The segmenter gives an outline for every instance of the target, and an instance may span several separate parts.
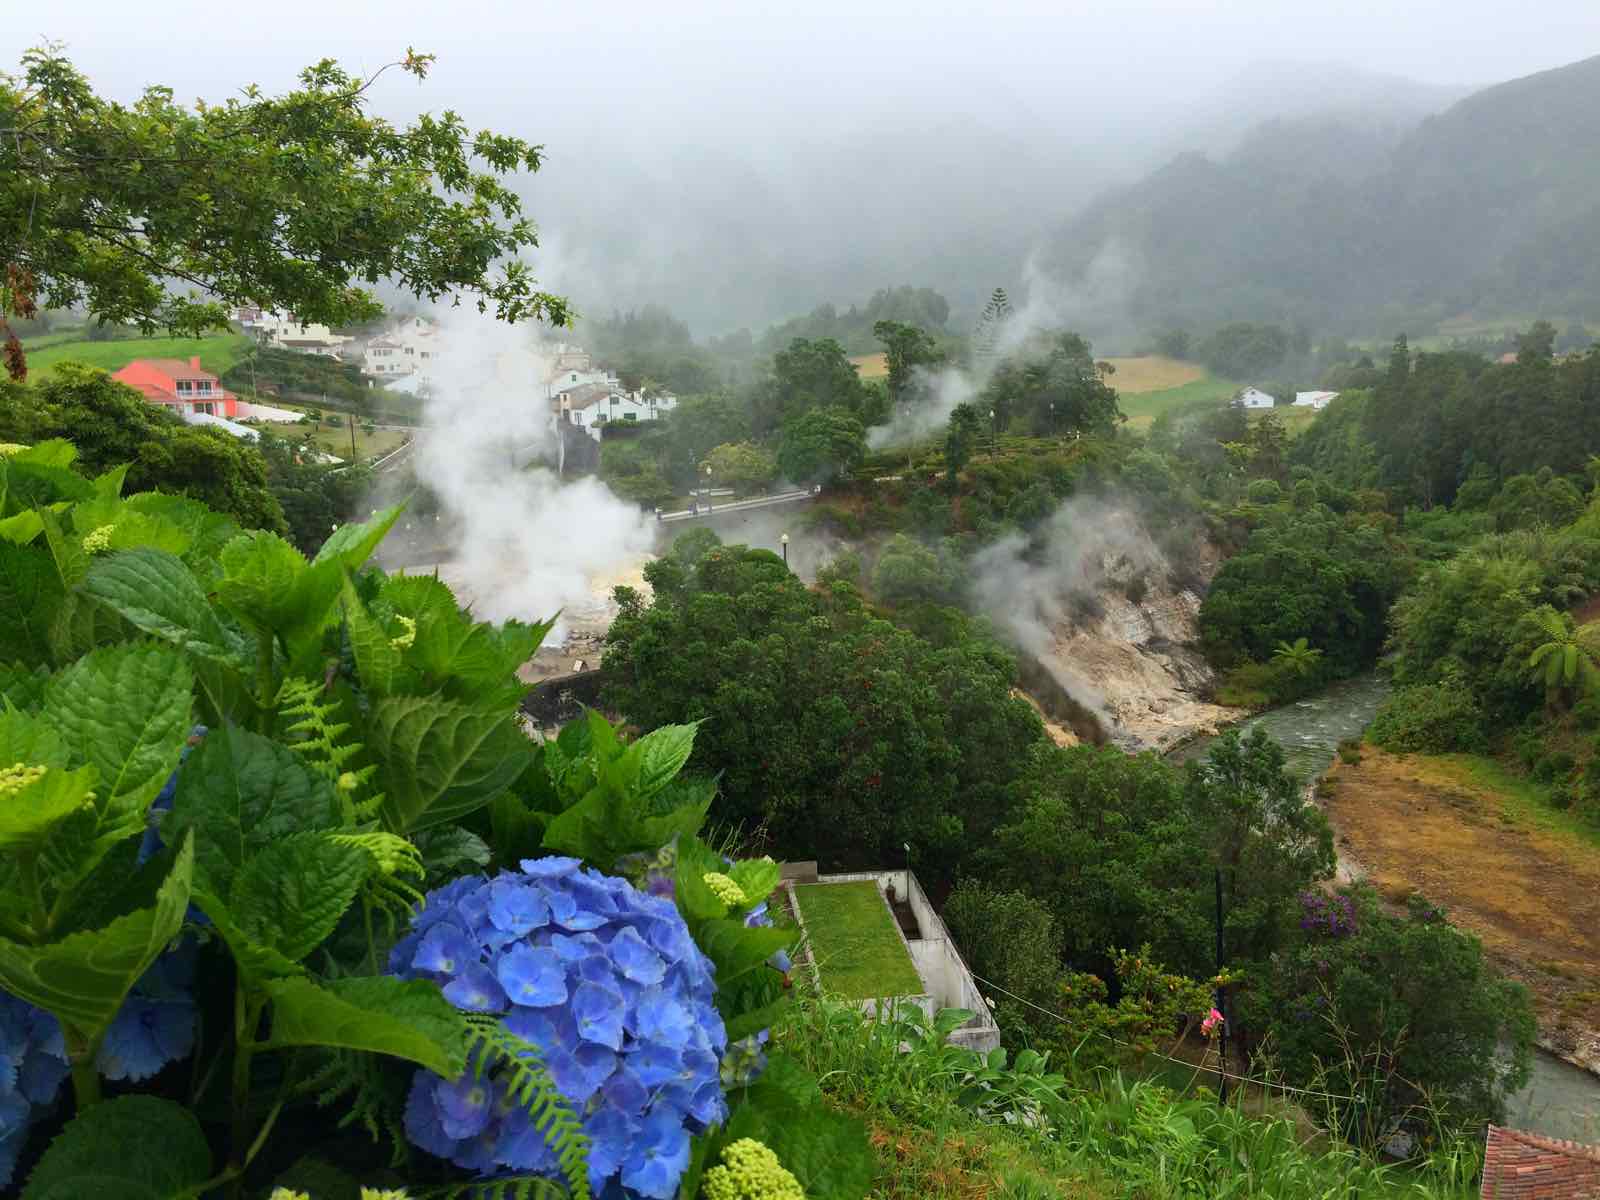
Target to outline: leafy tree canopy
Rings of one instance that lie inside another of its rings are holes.
[[[503,320],[538,317],[564,324],[570,314],[565,300],[540,290],[516,252],[538,243],[503,175],[540,166],[541,149],[521,139],[468,129],[457,114],[427,115],[403,129],[365,112],[371,84],[326,59],[302,72],[298,89],[274,98],[252,86],[220,105],[181,106],[170,87],[151,87],[131,106],[106,99],[54,47],[27,51],[18,74],[0,78],[0,125],[10,131],[0,145],[0,236],[6,275],[2,315],[32,316],[36,308],[85,308],[98,320],[191,333],[224,323],[229,305],[252,303],[293,311],[303,320],[339,324],[367,319],[383,311],[366,285],[388,279],[428,299],[465,291]],[[411,52],[397,66],[421,79],[432,57]],[[169,289],[173,281],[194,289],[184,296]],[[12,369],[21,371],[20,351],[13,349]]]

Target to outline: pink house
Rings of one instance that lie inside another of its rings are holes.
[[[218,377],[202,369],[197,355],[186,362],[175,359],[138,359],[112,374],[112,378],[139,390],[150,403],[162,405],[181,416],[198,413],[227,418],[237,416],[238,396],[222,388]]]

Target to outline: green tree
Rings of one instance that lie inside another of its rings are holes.
[[[1222,326],[1197,346],[1198,355],[1208,368],[1218,375],[1247,381],[1277,367],[1282,363],[1290,348],[1289,334],[1279,325],[1236,322]]]
[[[1192,350],[1192,336],[1187,330],[1180,328],[1169,328],[1156,334],[1154,341],[1155,348],[1161,355],[1180,360],[1188,358]]]
[[[0,383],[0,441],[29,444],[55,438],[70,439],[78,449],[77,467],[92,476],[127,464],[127,487],[189,495],[236,519],[242,526],[283,533],[289,529],[282,506],[273,492],[268,463],[257,448],[218,429],[185,425],[178,417],[146,401],[137,391],[111,379],[104,371],[64,362],[45,380],[36,384]]]
[[[374,79],[355,78],[327,59],[303,71],[296,91],[270,98],[253,86],[217,105],[178,103],[171,88],[151,87],[131,106],[105,99],[53,48],[24,53],[20,73],[0,79],[0,125],[10,130],[0,146],[0,245],[6,246],[5,312],[28,317],[36,307],[86,309],[95,320],[192,333],[225,324],[230,306],[247,303],[293,311],[303,320],[340,325],[380,314],[377,298],[351,281],[387,279],[430,300],[465,290],[502,319],[543,318],[562,325],[569,317],[565,300],[538,290],[518,252],[537,243],[532,225],[521,217],[519,196],[499,177],[541,165],[541,149],[516,137],[470,132],[453,112],[399,128],[366,112]],[[423,79],[433,58],[409,52],[399,68]],[[173,294],[172,282],[200,289],[202,296]]]
[[[882,320],[873,325],[873,336],[884,346],[888,375],[889,398],[892,407],[897,407],[907,402],[909,388],[916,368],[936,362],[938,358],[935,341],[931,335],[919,327],[898,321]]]
[[[865,454],[865,431],[858,418],[842,407],[811,408],[784,424],[776,460],[785,477],[796,483],[826,480],[850,473],[859,465]]]
[[[1090,344],[1076,333],[1058,332],[1028,355],[1009,361],[997,372],[983,393],[981,407],[994,409],[1000,428],[1008,428],[1016,417],[1026,420],[1040,434],[1068,433],[1109,434],[1122,418],[1115,391],[1106,383],[1102,369],[1094,360]]]
[[[920,602],[952,602],[960,591],[960,574],[948,558],[904,534],[895,534],[883,548],[872,574],[872,591],[879,599],[890,604],[910,604]]]
[[[1272,662],[1296,675],[1303,676],[1313,673],[1321,663],[1322,651],[1310,646],[1307,638],[1301,636],[1293,642],[1279,641],[1273,652]]]
[[[1006,327],[1015,315],[1005,288],[996,286],[982,313],[973,338],[973,356],[981,364],[992,362],[999,353],[1004,339]]]
[[[1557,334],[1555,326],[1549,321],[1541,319],[1534,322],[1517,340],[1519,361],[1529,361],[1548,360],[1553,356]]]
[[[756,396],[755,413],[756,432],[763,435],[816,408],[836,408],[859,416],[864,394],[856,367],[850,360],[844,347],[832,338],[807,339],[797,338],[774,356],[772,376]]]
[[[778,471],[777,461],[770,452],[750,442],[739,442],[717,446],[705,457],[705,464],[711,466],[712,478],[741,492],[767,486],[775,479]]]
[[[976,975],[1033,1004],[1053,1009],[1060,1001],[1058,987],[1062,974],[1062,938],[1049,908],[1022,891],[1002,891],[978,880],[966,879],[955,887],[941,913],[968,966]],[[1004,1025],[1033,1028],[1040,1024],[1029,1009],[1003,994],[989,994]]]
[[[1504,1099],[1526,1083],[1535,1029],[1529,997],[1522,985],[1499,977],[1487,962],[1479,940],[1451,926],[1438,908],[1413,896],[1404,915],[1391,915],[1370,887],[1305,897],[1304,918],[1293,940],[1259,977],[1259,985],[1240,999],[1247,1022],[1272,1032],[1275,1061],[1294,1083],[1355,1100],[1330,1107],[1324,1114],[1346,1138],[1378,1150],[1398,1131],[1417,1137],[1445,1132],[1476,1130],[1486,1121],[1503,1119]]]
[[[975,404],[963,403],[955,406],[951,413],[947,429],[945,448],[946,471],[949,482],[954,483],[961,470],[965,468],[984,433],[985,419]]]

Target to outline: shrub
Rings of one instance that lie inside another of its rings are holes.
[[[1572,753],[1562,750],[1553,750],[1541,756],[1535,761],[1531,773],[1534,779],[1539,782],[1548,784],[1568,780],[1576,765],[1576,761]]]
[[[1350,765],[1355,765],[1360,763],[1362,759],[1361,749],[1363,744],[1361,738],[1342,738],[1337,747],[1337,752],[1341,762]]]
[[[1459,686],[1447,683],[1421,684],[1400,688],[1387,699],[1379,710],[1369,731],[1369,740],[1385,749],[1402,753],[1426,753],[1475,752],[1485,749],[1484,715],[1474,696]]]

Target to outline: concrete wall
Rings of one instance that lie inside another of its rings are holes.
[[[913,939],[900,934],[924,987],[923,995],[887,998],[886,1002],[915,1004],[930,1020],[939,1009],[956,1008],[971,1010],[976,1016],[952,1034],[949,1042],[982,1052],[1000,1047],[1000,1035],[986,1001],[944,925],[910,870],[821,874],[816,879],[821,884],[875,881],[881,894],[891,885],[899,899],[908,901],[921,936]],[[881,1001],[869,1000],[862,1003],[865,1011],[876,1012]],[[799,912],[791,889],[791,908]]]

